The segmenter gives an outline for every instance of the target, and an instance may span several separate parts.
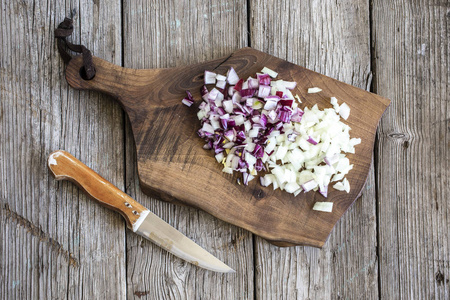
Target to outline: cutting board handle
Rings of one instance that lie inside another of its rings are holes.
[[[92,57],[95,68],[95,76],[89,80],[83,79],[83,60],[81,55],[72,58],[68,64],[66,70],[66,81],[74,88],[80,90],[92,90],[107,94],[115,97],[126,111],[135,105],[134,100],[139,98],[138,96],[148,89],[149,79],[153,78],[158,75],[161,69],[141,69],[143,70],[125,68],[106,61],[97,57]]]

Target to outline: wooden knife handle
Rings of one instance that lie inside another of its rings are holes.
[[[62,180],[66,179],[75,183],[93,199],[105,206],[119,212],[125,218],[127,225],[131,230],[136,231],[149,212],[146,208],[130,197],[84,164],[69,153],[62,150],[58,150],[50,154],[48,161],[48,167],[56,180]]]

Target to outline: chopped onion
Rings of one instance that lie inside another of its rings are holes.
[[[219,81],[224,81],[228,78],[226,76],[219,74],[216,75],[216,80]]]
[[[324,198],[328,197],[329,186],[332,181],[334,189],[350,193],[350,184],[345,177],[353,167],[345,153],[354,153],[356,145],[362,143],[360,138],[350,138],[350,126],[341,122],[341,118],[345,120],[349,117],[350,109],[346,103],[339,104],[335,97],[330,97],[331,108],[319,109],[317,104],[310,108],[301,106],[301,98],[297,95],[293,96],[292,90],[296,88],[298,83],[280,80],[271,80],[279,74],[265,67],[255,77],[250,77],[246,80],[240,79],[235,70],[230,67],[226,76],[205,70],[205,84],[214,84],[211,90],[202,85],[200,92],[202,99],[197,116],[203,127],[196,132],[206,142],[202,148],[214,151],[215,159],[223,166],[222,171],[231,175],[235,171],[243,174],[238,183],[246,185],[260,172],[264,172],[264,176],[259,176],[262,187],[272,185],[274,190],[279,188],[296,196],[301,192],[318,191]],[[181,101],[189,107],[194,103],[193,95],[187,90],[187,96]],[[308,89],[308,93],[319,93],[322,89],[315,87]],[[328,202],[317,202],[316,205],[323,205]]]
[[[262,73],[267,74],[273,78],[276,78],[278,75],[278,73],[266,67],[264,67],[261,71]]]
[[[307,192],[313,189],[318,185],[316,181],[315,180],[311,180],[301,185],[301,186],[305,192]]]
[[[337,101],[337,98],[333,97],[330,98],[330,103],[332,104],[334,109],[337,112],[335,113],[339,113],[339,108],[340,108]]]
[[[227,80],[230,85],[236,85],[239,80],[239,78],[236,72],[233,67],[231,67],[228,72],[227,75]]]
[[[226,85],[226,81],[224,80],[217,80],[216,87],[221,88],[219,89],[224,89]]]
[[[263,98],[268,97],[270,95],[271,87],[269,86],[263,85],[259,85],[258,97]]]
[[[194,100],[192,95],[188,89],[186,92],[187,95],[188,96],[183,99],[182,98],[182,103],[189,107],[194,103]]]
[[[333,202],[316,202],[314,206],[313,205],[313,210],[325,212],[332,212],[333,204]]]
[[[317,93],[322,91],[323,90],[317,87],[312,87],[314,88],[308,88],[308,93]]]
[[[215,84],[216,82],[216,76],[217,74],[213,72],[207,71],[205,71],[204,76],[204,81],[205,85],[208,84]]]
[[[342,118],[346,120],[347,120],[350,114],[350,107],[345,103],[343,103],[339,108],[339,113]]]
[[[189,107],[195,102],[186,98],[184,98],[183,100],[182,98],[182,103]]]
[[[308,142],[314,145],[317,145],[318,143],[318,141],[312,137],[310,135],[309,138],[307,140]]]

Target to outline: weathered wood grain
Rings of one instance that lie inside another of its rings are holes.
[[[300,247],[281,249],[271,245],[261,239],[256,238],[256,299],[345,299],[350,298],[373,299],[378,298],[378,264],[376,252],[376,219],[374,174],[372,168],[362,197],[348,210],[337,224],[322,250],[306,247]],[[251,12],[250,17],[251,46],[258,49],[332,77],[365,89],[370,86],[371,72],[370,65],[369,6],[367,1],[344,2],[326,1],[274,1],[268,3],[264,1],[250,1]]]
[[[0,299],[6,299],[121,298],[125,298],[125,238],[124,223],[120,216],[91,201],[72,184],[58,183],[49,175],[46,165],[46,158],[51,151],[61,148],[71,151],[120,187],[124,187],[124,151],[123,114],[119,106],[98,93],[77,92],[69,89],[64,79],[64,66],[56,49],[53,32],[58,23],[73,12],[76,26],[75,41],[83,40],[97,54],[116,63],[121,63],[120,2],[78,1],[63,2],[51,1],[1,1],[1,49],[0,53],[1,95],[0,132],[2,140],[0,144],[0,188],[1,192],[0,241]]]
[[[373,24],[373,37],[375,41],[376,77],[375,87],[377,92],[392,99],[392,104],[383,119],[379,129],[377,186],[378,190],[378,216],[380,248],[380,297],[387,299],[450,299],[450,206],[449,202],[450,184],[449,180],[450,170],[450,59],[450,6],[448,1],[374,1]]]
[[[0,3],[0,219],[0,299],[127,298],[146,299],[350,299],[354,298],[413,299],[446,299],[450,298],[449,175],[449,29],[450,14],[448,1],[372,1],[372,33],[369,37],[369,2],[315,1],[249,1],[250,15],[245,1],[139,1],[123,1],[124,17],[122,24],[120,1],[4,1]],[[253,47],[363,88],[370,85],[369,38],[374,45],[375,91],[393,101],[381,124],[375,165],[377,172],[380,265],[376,255],[376,232],[375,179],[372,171],[363,195],[344,216],[334,230],[325,248],[321,250],[305,247],[279,248],[257,238],[253,247],[251,235],[199,211],[152,200],[140,193],[135,166],[136,161],[129,124],[124,134],[125,119],[120,108],[109,98],[98,94],[73,91],[64,81],[64,67],[54,45],[53,30],[74,8],[75,12],[75,40],[84,42],[96,55],[114,63],[136,68],[172,67],[219,57],[247,44],[247,29]],[[61,148],[71,151],[118,187],[126,190],[166,220],[238,270],[236,277],[225,277],[194,268],[125,230],[120,216],[92,202],[72,184],[55,182],[47,173],[45,159],[51,151]],[[121,44],[122,28],[126,43]],[[122,147],[126,137],[126,153]],[[124,169],[124,160],[131,168]],[[251,28],[246,27],[248,16]]]
[[[127,148],[126,191],[156,214],[191,238],[237,271],[235,275],[216,274],[192,266],[134,235],[127,233],[127,298],[144,299],[253,299],[253,252],[252,237],[250,233],[221,221],[203,212],[162,202],[143,195],[138,185],[134,144],[128,123],[127,138]],[[246,3],[242,1],[192,1],[188,2],[143,0],[145,1],[124,1],[124,66],[134,68],[172,67],[191,64],[221,57],[246,45],[247,38]]]

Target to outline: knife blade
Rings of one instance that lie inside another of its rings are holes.
[[[57,150],[49,155],[48,162],[48,167],[52,174],[56,180],[69,180],[75,183],[93,199],[99,202],[105,206],[118,212],[125,218],[128,228],[176,256],[181,258],[197,266],[217,272],[231,273],[235,271],[163,220],[151,212],[146,208],[88,167],[69,153],[62,150]]]

